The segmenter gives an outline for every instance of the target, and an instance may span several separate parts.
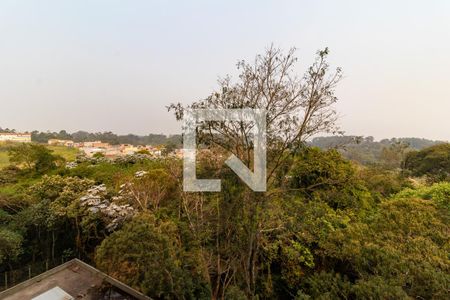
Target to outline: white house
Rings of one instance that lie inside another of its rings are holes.
[[[25,133],[0,133],[0,141],[5,141],[16,142],[27,143],[31,142],[31,134]]]

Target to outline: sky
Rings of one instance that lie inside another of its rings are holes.
[[[205,97],[217,88],[217,79],[228,74],[237,78],[236,62],[241,59],[251,60],[272,44],[283,49],[296,47],[299,60],[295,70],[300,76],[312,62],[317,50],[329,47],[331,66],[343,68],[344,78],[337,87],[339,123],[346,134],[372,136],[378,139],[394,137],[419,137],[450,141],[450,1],[351,1],[223,0],[195,1],[39,0],[0,0],[0,127],[24,130],[111,131],[119,134],[180,133],[181,125],[165,107],[174,102],[189,103]]]

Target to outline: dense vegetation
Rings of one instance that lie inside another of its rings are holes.
[[[414,176],[420,176],[427,175],[429,180],[434,181],[450,180],[450,144],[441,144],[418,151],[414,151],[407,154],[403,164],[404,169],[410,172]]]
[[[214,294],[228,298],[246,298],[244,267],[252,216],[255,212],[261,220],[258,237],[260,250],[255,258],[255,293],[263,298],[339,298],[392,299],[414,297],[446,299],[448,291],[450,265],[448,260],[449,236],[450,183],[445,181],[429,185],[415,185],[401,174],[358,166],[346,160],[335,150],[322,151],[317,148],[305,148],[293,158],[290,174],[277,189],[270,190],[271,198],[266,207],[254,211],[242,198],[242,193],[250,192],[228,170],[222,170],[219,177],[224,179],[224,195],[206,194],[185,194],[180,191],[181,162],[174,160],[131,159],[113,162],[98,160],[85,161],[70,169],[50,163],[43,174],[38,159],[46,159],[46,154],[20,167],[11,166],[1,170],[0,205],[0,260],[2,272],[35,261],[43,261],[64,255],[82,257],[119,279],[156,298],[209,298]],[[107,229],[111,222],[110,216],[82,204],[82,199],[98,184],[106,184],[106,191],[98,197],[118,204],[132,204],[135,213],[120,221],[114,230]],[[210,177],[212,156],[206,155],[201,158],[201,176]],[[140,171],[147,171],[142,177],[134,175]],[[128,184],[130,188],[125,191],[122,184]]]
[[[330,74],[326,60],[327,50],[319,51],[317,60],[302,79],[288,75],[294,61],[293,52],[286,54],[271,48],[265,55],[257,57],[256,66],[240,63],[241,76],[238,85],[223,80],[220,91],[190,107],[242,107],[242,100],[249,107],[268,107],[267,123],[268,192],[252,192],[223,162],[231,151],[250,167],[252,147],[247,124],[231,122],[204,122],[199,131],[202,147],[198,154],[198,178],[221,178],[222,193],[188,193],[183,191],[182,161],[173,158],[157,159],[139,155],[109,161],[103,158],[81,159],[66,165],[58,156],[41,146],[17,146],[9,151],[11,165],[0,171],[0,272],[16,268],[29,262],[46,260],[62,256],[79,256],[127,284],[157,299],[449,299],[450,243],[449,218],[450,184],[448,177],[435,175],[449,172],[448,165],[433,157],[450,154],[448,145],[424,149],[407,157],[402,170],[381,164],[365,166],[346,159],[335,149],[322,150],[307,145],[307,139],[319,132],[336,132],[334,111],[330,107],[336,100],[333,87],[339,78],[339,72]],[[177,117],[181,117],[185,107],[173,104]],[[286,108],[300,116],[292,120]]]

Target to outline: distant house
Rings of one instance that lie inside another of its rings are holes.
[[[90,141],[81,143],[80,144],[81,147],[96,148],[105,148],[109,146],[109,144],[107,143],[103,143],[100,141]]]
[[[98,148],[103,148],[105,149],[111,146],[110,145],[109,143],[104,143],[100,141],[96,141],[98,142],[93,142],[92,146]]]
[[[0,299],[7,300],[68,300],[81,299],[85,300],[104,299],[146,300],[150,298],[81,261],[74,259],[57,267],[39,275],[0,293]]]
[[[97,153],[100,153],[105,154],[106,150],[104,148],[90,147],[82,147],[84,148],[79,148],[87,155],[85,156],[91,157]]]
[[[122,152],[125,155],[132,155],[139,151],[140,150],[139,148],[132,145],[127,145],[123,147]]]
[[[79,149],[84,152],[86,156],[91,157],[97,153],[102,153],[105,157],[110,158],[114,158],[121,157],[129,155],[133,155],[141,151],[148,151],[151,156],[157,157],[161,157],[163,152],[164,147],[155,147],[148,145],[137,145],[137,146],[129,144],[111,145],[108,143],[104,143],[100,141],[96,141],[92,142],[88,142],[74,143],[73,146]],[[57,143],[57,139],[56,141],[51,140],[52,143]]]
[[[173,155],[178,158],[182,159],[184,154],[184,153],[183,149],[175,149],[174,153]]]
[[[27,143],[31,142],[31,134],[25,133],[0,133],[0,141],[18,142],[23,143]]]
[[[107,157],[112,158],[118,157],[121,156],[121,147],[118,145],[114,145],[116,146],[111,146],[105,149],[104,155]]]
[[[159,157],[162,155],[162,151],[161,147],[156,147],[148,145],[147,147],[146,145],[146,149],[150,152],[150,154],[154,156]]]
[[[48,145],[54,145],[70,147],[74,147],[74,142],[71,140],[67,140],[53,139],[49,139],[48,141]]]

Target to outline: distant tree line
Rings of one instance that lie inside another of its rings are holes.
[[[379,141],[375,141],[374,137],[370,136],[365,137],[363,136],[350,136],[347,135],[343,136],[317,137],[311,140],[311,145],[324,149],[337,148],[344,146],[355,145],[367,146],[370,145],[374,148],[381,146],[382,147],[389,146],[396,143],[403,143],[408,144],[409,147],[415,150],[419,150],[438,144],[444,143],[444,141],[438,141],[421,138],[399,138],[383,139]]]
[[[377,141],[371,136],[360,136],[338,135],[340,136],[318,137],[313,138],[308,144],[325,150],[332,149],[337,149],[347,158],[366,164],[377,162],[382,154],[383,150],[388,148],[396,144],[401,144],[411,150],[419,150],[439,144],[446,143],[443,141],[439,141],[422,138],[398,138],[384,139]],[[150,134],[143,136],[133,134],[119,135],[109,131],[92,133],[84,131],[79,131],[72,133],[68,133],[65,129],[58,132],[48,132],[32,131],[31,133],[33,142],[42,143],[47,143],[49,139],[69,139],[75,142],[100,141],[112,144],[153,145],[169,144],[179,147],[182,143],[182,138],[181,134],[168,135],[162,134]],[[13,133],[18,132],[14,129],[4,128],[0,127],[0,133]],[[359,157],[361,155],[366,157]]]
[[[58,132],[54,132],[46,131],[48,132],[32,131],[31,134],[31,138],[33,142],[40,143],[47,143],[49,139],[61,139],[72,140],[75,142],[100,141],[114,145],[119,144],[146,145],[170,145],[176,147],[180,146],[182,141],[181,135],[150,134],[143,136],[133,134],[123,135],[118,135],[111,132],[100,132],[92,133],[84,131],[79,131],[72,133],[68,133],[65,129]],[[18,132],[14,129],[4,128],[0,127],[0,133],[13,133]]]
[[[416,176],[427,176],[428,181],[433,182],[446,181],[450,181],[450,143],[445,143],[426,148],[420,151],[412,151],[407,154],[402,165],[403,170],[409,175]]]
[[[141,136],[132,134],[124,135],[118,135],[111,132],[100,132],[92,133],[84,131],[78,131],[73,133],[69,133],[64,130],[57,132],[48,132],[32,131],[31,136],[33,142],[42,143],[47,143],[49,139],[63,139],[72,140],[75,142],[100,141],[107,143],[114,144],[151,145],[171,145],[177,147],[181,145],[181,135],[147,134],[149,135]],[[17,131],[16,130],[7,128],[3,129],[0,126],[0,132],[12,133]]]
[[[4,130],[1,126],[0,128],[0,133],[14,133],[17,131],[14,129],[4,128]]]
[[[364,165],[381,165],[388,168],[400,168],[401,163],[404,159],[406,154],[411,151],[418,151],[436,145],[446,143],[443,141],[437,141],[421,138],[399,138],[383,139],[379,141],[375,141],[374,137],[370,136],[366,137],[362,136],[332,136],[328,137],[315,137],[310,143],[311,146],[319,147],[324,150],[332,149],[336,149],[346,158],[355,161]]]

